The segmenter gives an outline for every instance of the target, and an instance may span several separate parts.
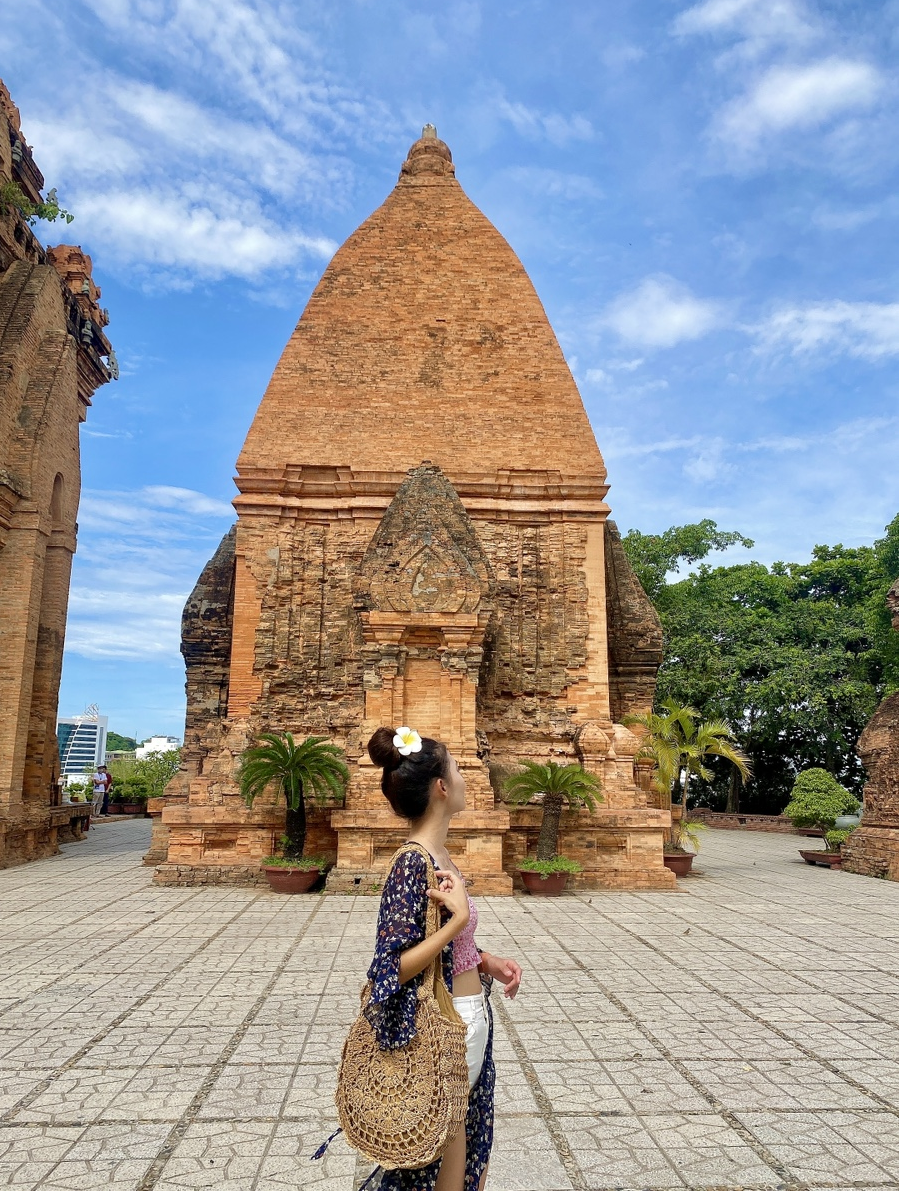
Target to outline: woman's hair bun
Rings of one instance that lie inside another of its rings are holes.
[[[401,764],[403,759],[393,742],[394,730],[383,726],[377,729],[369,741],[367,747],[368,754],[375,765],[386,770],[394,769]]]

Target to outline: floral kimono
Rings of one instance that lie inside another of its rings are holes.
[[[419,852],[409,851],[398,857],[385,882],[382,892],[374,958],[367,974],[373,987],[366,1013],[382,1049],[398,1049],[415,1037],[416,991],[423,973],[400,985],[399,965],[402,952],[424,939],[426,931],[427,871],[425,859]],[[493,1022],[489,1000],[490,980],[482,978],[487,1000],[488,1038],[481,1075],[470,1094],[466,1124],[467,1152],[465,1191],[476,1191],[489,1158],[493,1138],[495,1069],[492,1056]],[[439,1158],[429,1166],[415,1170],[390,1170],[381,1173],[380,1191],[433,1191],[440,1168]],[[453,950],[451,942],[440,955],[447,988],[452,988]]]

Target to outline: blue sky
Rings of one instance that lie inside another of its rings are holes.
[[[68,715],[95,701],[121,733],[182,732],[184,699],[178,624],[183,599],[231,518],[233,462],[276,360],[331,253],[384,198],[423,122],[432,120],[454,153],[460,183],[516,249],[538,289],[574,372],[610,472],[612,511],[622,529],[656,530],[708,516],[755,539],[759,560],[805,559],[816,542],[871,543],[899,508],[899,261],[896,122],[899,1],[705,0],[692,6],[667,0],[457,2],[204,0],[34,0],[23,22],[21,6],[0,0],[2,68],[40,167],[77,220],[64,233],[92,254],[123,376],[99,392],[83,433],[84,488],[60,710]],[[43,227],[48,244],[63,234]]]

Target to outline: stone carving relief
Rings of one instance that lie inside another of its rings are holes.
[[[494,586],[491,569],[466,510],[452,486],[438,467],[426,462],[408,474],[385,513],[361,563],[355,604],[360,611],[444,614],[473,613],[482,609]]]

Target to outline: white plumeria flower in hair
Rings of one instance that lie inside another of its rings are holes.
[[[393,742],[394,745],[402,756],[407,756],[412,753],[421,751],[422,747],[422,739],[419,733],[407,726],[396,727]]]

